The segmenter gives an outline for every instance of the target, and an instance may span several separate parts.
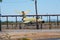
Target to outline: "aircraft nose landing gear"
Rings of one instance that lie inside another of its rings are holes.
[[[45,21],[42,21],[42,23],[45,23]]]

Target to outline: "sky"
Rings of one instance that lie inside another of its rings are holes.
[[[35,6],[34,6],[34,1],[31,0],[3,0],[2,3],[0,3],[0,6],[1,6],[1,13],[2,15],[21,15],[18,12],[21,12],[21,11],[27,11],[30,10],[30,12],[28,14],[35,14]],[[37,10],[38,10],[38,14],[60,14],[60,0],[37,0],[37,7],[38,9]],[[17,12],[17,11],[19,11]]]
[[[35,14],[35,8],[34,1],[32,0],[3,0],[1,4],[0,2],[1,14],[2,15],[20,15],[21,10],[22,11],[26,11],[30,10],[28,14],[36,15]],[[47,14],[60,14],[60,0],[37,0],[37,6],[38,14],[44,14],[42,15]],[[10,20],[11,20],[11,19],[10,18]]]

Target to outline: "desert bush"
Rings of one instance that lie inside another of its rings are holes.
[[[30,38],[19,38],[21,39],[17,39],[20,40],[33,40]]]

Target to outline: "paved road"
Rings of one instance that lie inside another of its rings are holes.
[[[47,29],[43,30],[45,29],[41,30],[40,29],[38,30],[34,29],[36,30],[30,29],[24,29],[18,30],[20,29],[14,30],[16,29],[12,30],[8,30],[10,29],[6,30],[2,30],[2,32],[60,32],[60,29],[50,29],[52,30]]]

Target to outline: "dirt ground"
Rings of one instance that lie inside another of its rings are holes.
[[[8,38],[12,39],[25,38],[37,39],[38,38],[42,39],[51,38],[60,38],[60,30],[2,30],[2,32],[0,32],[0,38],[6,38],[7,39]]]

